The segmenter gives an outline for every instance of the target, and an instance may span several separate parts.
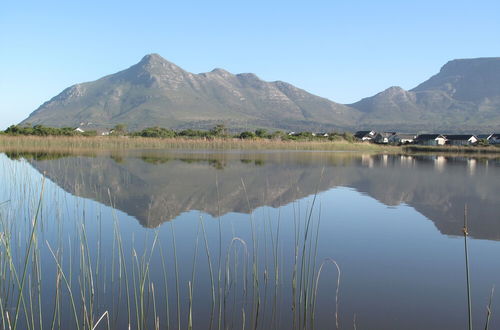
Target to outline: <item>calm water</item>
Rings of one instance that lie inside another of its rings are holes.
[[[59,154],[0,154],[0,296],[3,308],[3,326],[13,322],[33,220],[40,205],[26,270],[25,288],[18,315],[18,328],[36,327],[76,328],[75,313],[80,326],[90,328],[107,310],[111,328],[155,328],[187,328],[191,322],[194,328],[256,328],[261,329],[324,328],[360,329],[465,329],[467,320],[463,237],[461,233],[466,203],[470,225],[469,251],[474,325],[483,329],[491,286],[500,284],[500,160],[434,156],[399,156],[311,152],[216,153],[135,151],[108,155],[78,156]],[[500,304],[495,297],[490,328],[500,328]],[[337,288],[338,272],[332,260],[340,267],[340,284]],[[108,328],[104,319],[97,329]],[[46,178],[41,201],[42,177]]]

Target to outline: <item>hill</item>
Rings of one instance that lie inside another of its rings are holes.
[[[241,129],[261,127],[266,128],[299,129],[332,129],[336,127],[352,126],[359,116],[357,112],[345,106],[311,94],[285,82],[265,82],[252,73],[232,74],[222,69],[215,69],[209,73],[194,74],[186,71],[156,54],[145,55],[140,62],[127,69],[91,82],[73,85],[38,108],[22,123],[41,124],[52,126],[78,126],[85,125],[95,128],[111,127],[120,123],[127,124],[130,129],[158,126],[169,128],[209,128],[218,123],[225,123],[228,127]]]
[[[127,69],[94,81],[71,86],[35,110],[22,124],[41,124],[49,126],[82,126],[88,129],[103,129],[112,127],[117,124],[126,124],[132,130],[155,126],[175,129],[194,128],[208,129],[221,122],[232,129],[241,130],[260,128],[310,131],[368,129],[415,132],[436,131],[447,133],[471,131],[476,132],[491,132],[500,130],[500,58],[484,58],[453,60],[444,65],[439,73],[411,90],[406,90],[396,86],[349,105],[343,105],[315,95],[282,81],[265,82],[252,73],[234,74],[222,69],[215,69],[211,72],[195,74],[186,71],[156,54],[145,55],[140,62]]]
[[[475,59],[463,59],[450,61],[441,68],[440,72],[411,90],[407,91],[399,87],[392,87],[382,92],[350,105],[363,113],[359,121],[367,127],[386,129],[391,126],[399,130],[422,131],[442,131],[455,132],[481,129],[488,132],[500,129],[500,58],[479,58]]]

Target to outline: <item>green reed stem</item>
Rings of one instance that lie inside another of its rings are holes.
[[[15,330],[17,327],[18,316],[21,300],[22,295],[23,297],[23,292],[25,281],[31,249],[34,239],[38,221],[39,215],[41,208],[42,202],[45,183],[45,177],[43,177],[42,182],[40,196],[33,223],[30,237],[30,241],[26,253],[24,264],[23,274],[22,276],[18,299],[16,304],[15,317],[13,327]]]

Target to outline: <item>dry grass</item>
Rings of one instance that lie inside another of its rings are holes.
[[[342,141],[287,141],[262,139],[254,140],[244,140],[231,138],[207,139],[170,138],[170,139],[134,137],[73,137],[51,136],[47,137],[31,136],[0,136],[0,150],[6,151],[19,150],[27,151],[56,150],[63,152],[70,152],[76,150],[87,152],[99,150],[151,149],[222,150],[308,150],[343,151],[368,151],[401,152],[401,147]]]

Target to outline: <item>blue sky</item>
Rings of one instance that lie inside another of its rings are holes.
[[[409,89],[433,75],[450,59],[461,58],[500,56],[500,1],[335,1],[215,1],[40,1],[4,0],[0,5],[0,130],[20,121],[41,104],[72,84],[91,80],[127,68],[140,60],[146,53],[157,53],[187,70],[196,73],[209,71],[216,67],[224,68],[234,73],[251,72],[266,80],[282,80],[337,102],[350,103],[394,85]]]

